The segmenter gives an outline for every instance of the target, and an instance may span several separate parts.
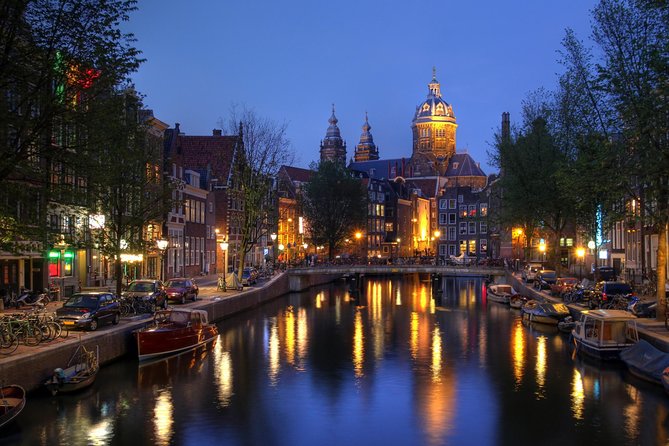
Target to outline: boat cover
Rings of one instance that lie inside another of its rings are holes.
[[[648,342],[642,339],[630,347],[623,350],[620,354],[620,358],[626,363],[628,367],[633,368],[644,374],[650,379],[658,383],[662,383],[662,376],[663,372],[669,365],[669,354],[658,349]]]

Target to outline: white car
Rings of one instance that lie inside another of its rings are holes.
[[[527,263],[521,273],[521,277],[524,282],[533,282],[535,278],[536,273],[543,268],[542,263]]]

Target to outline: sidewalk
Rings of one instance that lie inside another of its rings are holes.
[[[658,320],[655,318],[637,318],[637,326],[640,336],[647,339],[657,347],[669,353],[669,330],[665,327],[664,320]],[[525,284],[522,280],[519,274],[509,270],[508,274],[514,282],[512,285],[515,290],[522,291],[522,294],[554,303],[563,303],[562,299],[551,295],[549,291],[539,291]],[[577,303],[568,303],[567,306],[573,315],[589,309]]]

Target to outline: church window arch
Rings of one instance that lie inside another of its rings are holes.
[[[436,114],[439,115],[443,115],[444,113],[444,108],[442,104],[438,104],[436,111]]]
[[[423,111],[429,111],[429,104],[425,103],[423,106]]]

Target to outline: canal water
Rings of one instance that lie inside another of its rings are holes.
[[[102,368],[93,387],[80,394],[56,397],[32,395],[17,422],[0,437],[1,444],[55,445],[288,445],[665,445],[669,436],[669,400],[662,389],[631,377],[621,366],[592,363],[574,355],[568,335],[544,326],[524,326],[517,311],[487,300],[481,279],[444,279],[442,297],[434,300],[430,278],[416,275],[399,278],[366,278],[359,294],[351,294],[344,281],[303,293],[290,295],[255,310],[221,322],[219,341],[211,348],[140,367],[133,357]]]

